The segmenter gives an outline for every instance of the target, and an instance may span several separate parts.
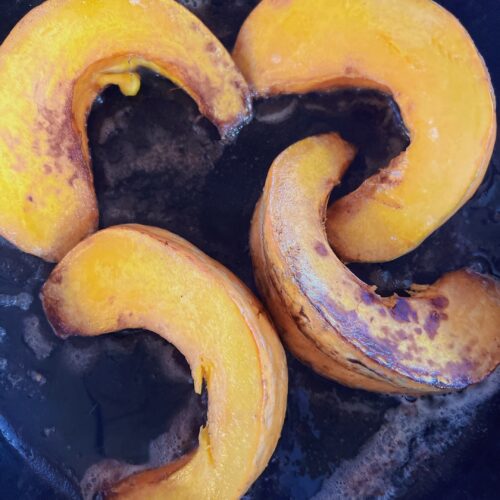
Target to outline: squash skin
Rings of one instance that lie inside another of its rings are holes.
[[[490,160],[496,136],[495,99],[488,71],[467,32],[449,12],[430,0],[361,0],[354,2],[343,0],[263,0],[248,17],[239,33],[233,57],[255,93],[260,96],[328,91],[344,87],[372,88],[391,94],[399,106],[411,139],[410,146],[381,171],[368,179],[355,191],[335,202],[328,211],[327,230],[330,244],[345,262],[380,262],[392,260],[412,250],[456,212],[474,193],[483,179]]]
[[[411,298],[396,297],[382,298],[347,269],[328,245],[324,224],[328,197],[354,156],[354,150],[334,133],[309,138],[294,144],[278,156],[270,169],[262,197],[254,215],[251,231],[251,250],[257,284],[286,344],[295,355],[319,373],[349,386],[373,391],[412,394],[422,394],[457,390],[482,380],[500,364],[500,283],[492,278],[464,270],[448,273],[431,286],[415,286],[410,292]]]
[[[154,331],[178,347],[190,364],[196,391],[200,394],[203,380],[207,385],[209,404],[207,426],[200,430],[200,447],[190,456],[184,457],[177,463],[130,476],[111,488],[107,496],[123,498],[239,498],[265,468],[280,435],[286,407],[287,381],[286,359],[279,339],[260,304],[244,285],[230,272],[184,240],[164,230],[138,225],[124,225],[100,231],[75,247],[54,270],[42,290],[42,302],[48,318],[56,333],[61,336],[75,335],[92,336],[126,328],[144,328]]]
[[[98,219],[97,203],[94,191],[86,129],[86,118],[94,99],[104,87],[116,83],[126,95],[135,95],[141,87],[137,67],[146,67],[168,78],[185,90],[197,103],[202,113],[217,126],[223,137],[231,137],[250,118],[251,106],[248,88],[228,53],[212,33],[189,11],[173,0],[48,0],[27,14],[12,31],[0,47],[0,78],[4,83],[0,90],[0,235],[23,250],[49,261],[59,261],[77,242],[96,230]]]

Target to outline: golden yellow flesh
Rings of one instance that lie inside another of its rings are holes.
[[[382,298],[350,272],[329,247],[325,234],[324,219],[328,197],[334,185],[338,184],[355,152],[334,133],[305,139],[288,148],[273,163],[252,224],[251,248],[258,285],[287,344],[294,353],[318,372],[352,386],[378,391],[422,393],[459,389],[483,379],[500,363],[500,284],[492,278],[463,270],[446,274],[434,285],[413,290],[411,298],[394,297]]]
[[[411,250],[456,212],[472,195],[479,185],[488,166],[496,134],[495,101],[488,72],[469,35],[452,15],[431,0],[263,0],[246,20],[239,34],[233,57],[255,92],[261,96],[331,90],[347,86],[372,88],[388,92],[395,98],[411,136],[411,145],[384,170],[368,179],[356,190],[335,203],[328,212],[327,230],[330,242],[340,257],[347,261],[385,261],[394,259]]]
[[[86,117],[94,98],[106,85],[117,84],[125,95],[135,95],[141,85],[136,71],[139,66],[145,66],[168,78],[185,90],[197,103],[200,109],[219,129],[222,135],[230,134],[247,120],[250,112],[249,96],[247,86],[228,54],[212,33],[189,11],[173,0],[49,0],[30,12],[12,31],[0,48],[0,170],[0,234],[23,250],[52,261],[57,261],[79,241],[96,229],[98,214],[91,173],[86,131]]]
[[[208,421],[205,429],[201,429],[199,447],[191,458],[177,464],[132,476],[113,488],[110,493],[121,498],[236,499],[242,495],[265,467],[274,449],[281,430],[286,406],[287,374],[284,353],[278,338],[260,304],[236,277],[185,241],[166,231],[137,225],[127,225],[100,231],[80,244],[65,257],[52,273],[43,289],[42,298],[47,317],[58,334],[92,336],[126,328],[143,328],[156,332],[177,347],[185,356],[192,370],[196,391],[200,393],[204,379],[208,393]]]

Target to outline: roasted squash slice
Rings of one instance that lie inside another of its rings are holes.
[[[97,228],[98,212],[93,186],[86,130],[86,116],[95,97],[106,85],[117,84],[125,95],[135,95],[141,87],[137,67],[146,67],[168,78],[185,90],[197,103],[201,112],[217,126],[223,136],[232,135],[250,116],[250,101],[246,83],[234,65],[230,56],[212,33],[189,11],[173,0],[47,0],[21,20],[0,47],[0,198],[0,234],[23,250],[51,261],[57,261],[79,241]]]
[[[251,230],[251,249],[258,286],[287,345],[296,356],[321,374],[350,386],[375,391],[417,394],[455,390],[480,381],[493,371],[500,362],[500,283],[491,278],[465,270],[448,273],[431,286],[419,286],[410,291],[411,297],[381,297],[349,271],[328,245],[324,223],[327,201],[332,188],[338,183],[354,155],[354,150],[334,133],[305,139],[291,146],[274,161],[267,178],[263,195],[256,209]]]
[[[59,336],[75,335],[92,336],[126,328],[144,328],[155,332],[176,346],[185,356],[192,370],[196,391],[200,393],[204,381],[208,392],[208,423],[200,432],[199,448],[192,455],[161,468],[136,474],[120,482],[107,493],[121,498],[236,499],[243,494],[266,466],[279,438],[286,408],[287,380],[286,362],[282,346],[262,307],[241,282],[231,273],[184,240],[164,230],[138,225],[125,225],[100,231],[75,247],[54,270],[43,288],[42,299],[47,316]]]
[[[371,88],[391,94],[398,104],[411,137],[411,145],[386,168],[365,181],[358,189],[333,204],[328,213],[327,230],[330,242],[338,255],[345,261],[375,262],[392,260],[413,249],[452,215],[473,195],[482,180],[489,163],[496,134],[495,101],[488,72],[469,35],[453,16],[431,0],[263,0],[248,17],[240,31],[234,51],[234,58],[255,93],[260,96],[333,90],[345,86]]]

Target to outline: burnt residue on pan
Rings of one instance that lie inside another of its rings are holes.
[[[7,499],[78,498],[84,492],[87,497],[124,473],[165,462],[195,447],[198,429],[206,417],[206,399],[195,395],[186,361],[173,347],[149,332],[130,332],[92,339],[58,339],[49,329],[37,295],[52,266],[0,242],[0,498]],[[115,88],[107,89],[94,105],[88,127],[102,227],[130,221],[161,226],[180,234],[231,269],[254,289],[248,246],[249,222],[269,167],[276,155],[295,141],[312,134],[336,130],[358,146],[360,152],[341,185],[332,193],[335,198],[351,190],[409,144],[394,102],[382,94],[354,89],[328,95],[290,96],[255,102],[254,118],[231,144],[223,145],[214,126],[200,115],[191,98],[168,82],[145,71],[141,92],[134,98],[123,97]],[[287,416],[281,440],[272,461],[245,498],[253,499],[357,498],[493,498],[500,486],[497,469],[500,441],[498,419],[500,411],[499,376],[456,395],[425,398],[418,401],[350,390],[319,377],[290,357],[290,391]],[[500,152],[497,146],[491,168],[477,194],[458,214],[413,252],[396,261],[381,265],[354,264],[350,269],[385,295],[408,288],[412,282],[430,283],[445,272],[465,266],[500,277]],[[496,56],[498,16],[497,0],[440,2],[457,14],[471,32],[489,66],[496,89],[500,88],[500,64]],[[229,47],[233,44],[240,24],[257,1],[184,0]],[[4,37],[21,16],[40,1],[0,0],[0,38]],[[411,314],[400,308],[394,312],[403,316]],[[436,302],[438,313],[445,307]]]

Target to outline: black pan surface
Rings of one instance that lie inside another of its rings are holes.
[[[168,461],[196,445],[198,429],[206,417],[206,396],[196,397],[186,362],[177,350],[150,332],[125,332],[95,339],[57,340],[41,311],[38,293],[52,266],[22,252],[0,239],[0,495],[1,499],[90,498],[109,476]],[[182,235],[232,270],[255,290],[248,250],[248,223],[273,157],[296,140],[315,133],[336,130],[359,147],[360,153],[334,197],[354,188],[364,177],[385,164],[409,143],[396,106],[386,95],[353,89],[333,94],[280,98],[255,102],[255,117],[233,144],[222,144],[213,126],[200,116],[191,99],[167,81],[145,72],[141,93],[135,98],[124,97],[114,88],[107,89],[94,104],[88,125],[102,227],[129,221],[161,226]],[[287,417],[280,442],[270,465],[244,498],[253,499],[401,498],[496,499],[500,488],[500,372],[484,383],[455,395],[411,399],[353,391],[319,377],[289,356],[290,387]],[[474,198],[455,216],[411,254],[386,265],[353,265],[354,272],[386,294],[403,290],[413,281],[429,284],[445,271],[467,266],[500,277],[500,152],[497,146],[488,174]],[[500,61],[498,57],[500,16],[498,0],[440,0],[465,24],[486,60],[498,93],[500,86]],[[230,49],[242,22],[257,1],[188,0],[184,1]],[[0,0],[0,41],[27,11],[41,1]]]

